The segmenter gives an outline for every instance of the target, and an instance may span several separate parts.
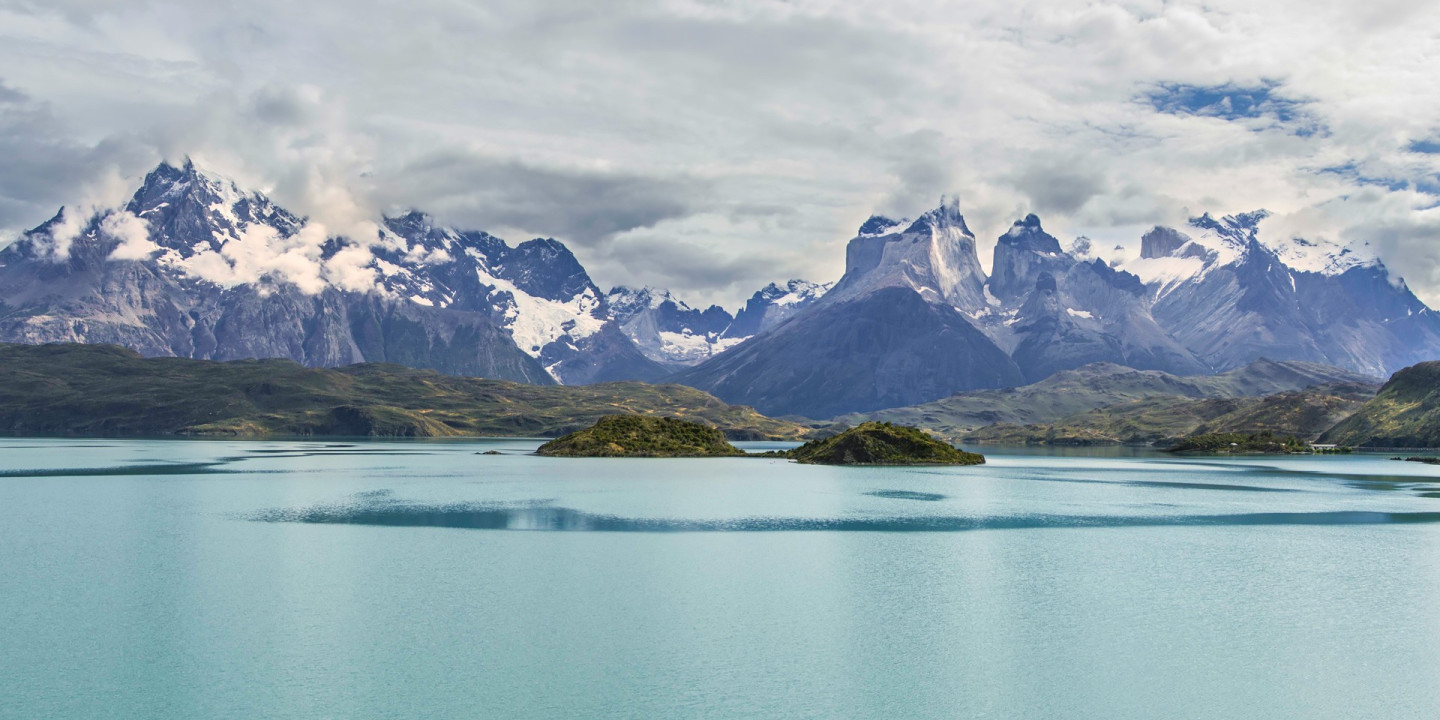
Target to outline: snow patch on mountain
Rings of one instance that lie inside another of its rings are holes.
[[[685,365],[698,363],[735,344],[721,337],[735,319],[718,305],[701,310],[689,305],[668,290],[650,287],[632,288],[618,285],[606,295],[610,316],[645,355],[656,362]]]
[[[1216,218],[1208,213],[1189,220],[1189,229],[1199,231],[1194,236],[1178,230],[1157,226],[1144,236],[1139,257],[1131,254],[1117,258],[1114,265],[1138,276],[1159,297],[1164,297],[1184,283],[1201,280],[1208,272],[1241,262],[1257,247],[1272,254],[1289,269],[1298,272],[1335,276],[1358,267],[1384,267],[1376,254],[1368,245],[1349,246],[1323,239],[1313,240],[1297,237],[1281,240],[1264,238],[1260,224],[1271,216],[1266,210]]]
[[[596,314],[602,307],[600,298],[589,288],[568,300],[563,301],[551,300],[525,293],[509,281],[484,274],[482,269],[480,280],[484,283],[509,296],[508,306],[504,311],[502,326],[509,330],[517,345],[524,352],[538,359],[548,345],[563,338],[572,341],[582,340],[598,333],[605,326],[606,318]]]
[[[1379,265],[1379,258],[1367,244],[1356,247],[1343,245],[1327,240],[1309,240],[1299,237],[1276,242],[1265,243],[1287,267],[1297,271],[1317,273],[1328,275],[1339,275],[1353,268]]]

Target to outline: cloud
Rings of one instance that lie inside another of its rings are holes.
[[[129,212],[121,210],[106,215],[100,223],[100,229],[102,233],[120,240],[120,242],[110,254],[110,259],[121,260],[143,260],[161,248],[150,239],[150,229],[146,221]]]
[[[844,243],[871,211],[912,215],[956,194],[986,257],[995,238],[1024,212],[1035,210],[1061,239],[1085,235],[1099,248],[1135,244],[1146,225],[1209,211],[1222,214],[1263,207],[1325,236],[1371,238],[1392,266],[1422,261],[1440,180],[1440,96],[1430,91],[1440,60],[1431,36],[1440,7],[1390,0],[1353,7],[1286,0],[1068,3],[1057,0],[975,0],[961,12],[937,0],[849,3],[832,0],[624,0],[598,8],[556,0],[287,2],[259,0],[234,7],[161,0],[0,0],[0,158],[0,234],[11,236],[52,216],[59,205],[113,207],[157,159],[186,156],[263,191],[332,233],[361,238],[382,212],[415,207],[446,221],[511,237],[554,236],[570,244],[601,284],[660,285],[734,307],[762,283],[795,275],[830,281],[841,271]],[[311,281],[309,250],[277,249],[295,264],[223,257],[232,272],[265,268]],[[361,246],[317,277],[362,283]],[[1411,286],[1440,301],[1440,279],[1409,272]]]
[[[513,230],[563,238],[582,247],[606,241],[623,232],[651,227],[665,220],[686,216],[705,206],[711,183],[684,175],[658,176],[603,170],[541,166],[510,158],[497,158],[459,151],[432,154],[395,169],[377,182],[376,194],[389,199],[395,208],[424,208],[442,220],[468,227]]]
[[[1015,187],[1029,199],[1035,212],[1045,214],[1072,215],[1081,209],[1092,199],[1108,191],[1108,182],[1097,162],[1077,156],[1067,158],[1034,158],[1026,162],[1024,167],[1014,180]]]
[[[89,144],[75,138],[47,104],[34,99],[0,80],[0,156],[5,160],[0,165],[0,229],[14,235],[54,215],[60,206],[68,204],[88,207],[109,205],[119,200],[124,171],[144,164],[156,157],[133,138],[120,133],[109,134]],[[69,213],[77,218],[82,213]]]

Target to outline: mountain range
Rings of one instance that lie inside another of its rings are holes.
[[[255,193],[187,163],[179,167],[164,163],[148,174],[126,207],[82,217],[68,208],[0,252],[0,340],[29,343],[60,342],[113,343],[149,355],[204,359],[287,358],[308,366],[338,366],[361,362],[389,362],[445,372],[541,384],[661,379],[677,367],[709,355],[694,352],[694,338],[722,349],[744,340],[743,327],[766,328],[807,301],[816,286],[792,281],[793,297],[773,286],[757,293],[737,319],[716,307],[708,315],[662,302],[634,301],[629,290],[601,291],[565,245],[553,239],[535,239],[513,246],[488,233],[440,226],[420,211],[382,219],[368,244],[334,236]],[[657,339],[672,334],[681,341],[670,346]]]
[[[664,289],[618,287],[602,292],[563,242],[541,238],[513,245],[485,232],[446,227],[419,211],[385,218],[369,226],[337,233],[281,208],[264,195],[186,163],[153,169],[125,207],[87,213],[65,209],[0,252],[0,341],[114,343],[148,355],[204,359],[287,358],[311,367],[377,362],[537,384],[675,380],[770,414],[824,418],[922,404],[978,389],[1022,386],[1094,362],[1186,376],[1224,373],[1263,358],[1330,364],[1373,377],[1440,355],[1440,319],[1365,249],[1294,238],[1261,241],[1262,212],[1191,219],[1185,228],[1154,227],[1141,238],[1138,254],[1101,259],[1083,237],[1066,247],[1029,214],[999,236],[989,273],[980,265],[975,236],[953,201],[911,220],[871,216],[847,244],[845,274],[833,285],[794,280],[761,288],[734,314],[717,306],[694,308]]]
[[[1022,218],[998,239],[990,275],[979,265],[975,239],[954,203],[944,204],[912,222],[872,216],[848,244],[845,274],[832,290],[805,311],[729,351],[679,373],[676,379],[767,413],[821,418],[926,403],[958,392],[1032,384],[1063,370],[1100,362],[1185,376],[1228,371],[1264,358],[1334,365],[1367,376],[1382,376],[1419,361],[1440,356],[1440,319],[1376,258],[1360,250],[1295,239],[1271,247],[1258,239],[1263,211],[1214,219],[1209,214],[1191,219],[1186,230],[1156,227],[1143,236],[1138,258],[1097,259],[1083,238],[1066,250],[1034,214]]]

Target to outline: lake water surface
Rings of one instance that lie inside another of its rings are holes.
[[[414,443],[2,440],[0,444],[0,718],[417,718],[421,717],[752,718],[1434,718],[1440,711],[1440,468],[1365,456],[1181,460],[1145,453],[993,454],[983,468],[809,468],[771,459],[577,460],[529,456],[539,442],[520,440]]]

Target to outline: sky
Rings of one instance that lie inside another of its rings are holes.
[[[603,289],[618,284],[664,286],[696,305],[717,302],[733,309],[764,284],[796,277],[829,282],[843,272],[845,243],[871,213],[910,217],[957,196],[987,267],[994,238],[1031,211],[1065,244],[1083,234],[1098,248],[1135,248],[1142,231],[1156,224],[1179,226],[1191,215],[1268,209],[1262,238],[1302,237],[1370,247],[1432,307],[1440,300],[1440,4],[1390,0],[1359,2],[1205,2],[677,0],[582,3],[535,0],[284,1],[0,0],[0,238],[11,238],[55,214],[57,207],[119,206],[158,161],[189,158],[341,233],[395,212],[420,208],[446,224],[490,231],[513,242],[551,236],[568,244]]]

